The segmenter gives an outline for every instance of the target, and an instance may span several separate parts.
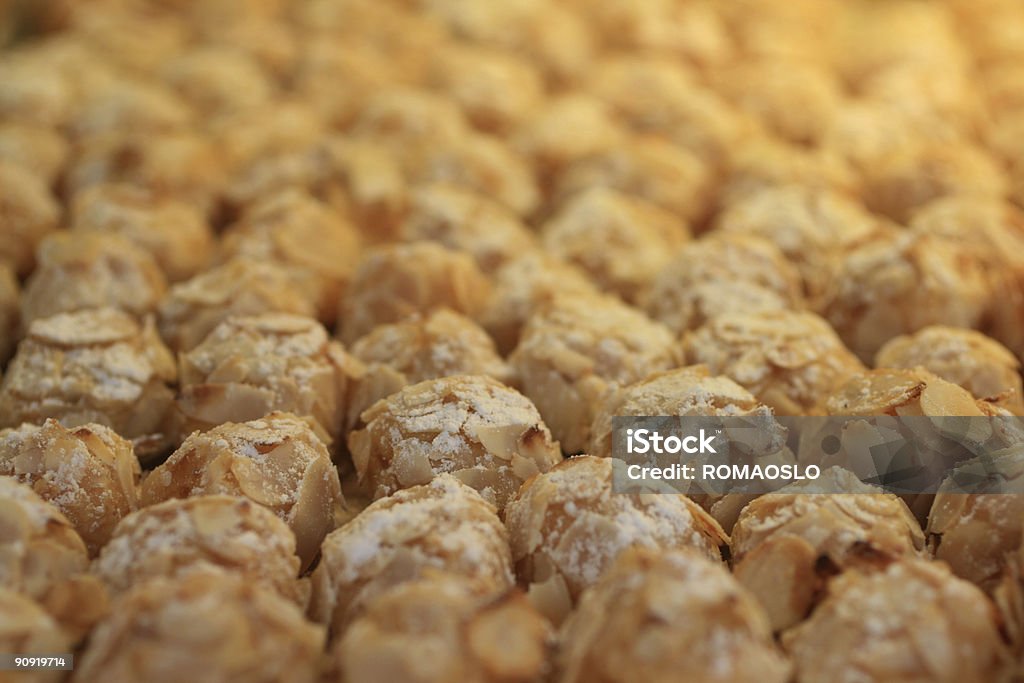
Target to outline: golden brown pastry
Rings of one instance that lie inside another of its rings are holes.
[[[865,211],[858,203],[837,192],[822,188],[812,188],[801,185],[783,185],[764,189],[734,202],[715,218],[716,230],[726,234],[755,235],[772,241],[790,262],[796,265],[803,282],[803,289],[812,308],[818,307],[832,287],[835,268],[845,253],[876,234],[882,229],[879,219]]]
[[[679,249],[654,277],[640,304],[649,314],[679,334],[698,327],[717,316],[732,313],[753,313],[800,308],[802,299],[800,274],[777,246],[759,236],[716,231]]]
[[[770,626],[755,600],[730,576],[724,566],[692,551],[637,548],[626,551],[596,583],[583,594],[578,610],[565,622],[560,634],[562,645],[558,658],[559,681],[563,683],[614,683],[640,680],[651,681],[687,680],[785,683],[790,678],[790,666],[772,641]]]
[[[412,384],[373,405],[362,414],[363,428],[350,433],[348,443],[359,482],[377,499],[405,488],[428,483],[438,474],[448,473],[476,490],[500,511],[526,480],[549,469],[562,460],[561,451],[535,407],[526,397],[489,376],[479,375],[457,375]]]
[[[216,494],[169,500],[146,507],[127,516],[118,525],[110,539],[90,568],[114,593],[121,593],[151,578],[175,578],[206,571],[225,571],[236,573],[250,581],[268,586],[305,609],[311,592],[308,580],[299,580],[300,561],[296,553],[296,538],[290,528],[269,509],[242,496]]]
[[[70,653],[72,642],[53,618],[29,598],[5,587],[0,587],[0,649],[9,654],[50,656]],[[15,673],[5,670],[3,678],[12,683],[59,683],[66,675],[66,671],[38,669]]]
[[[875,365],[880,368],[911,368],[922,367],[944,379],[959,385],[979,399],[1005,396],[1005,405],[1019,414],[1024,408],[1020,363],[1013,353],[993,339],[973,330],[943,326],[929,326],[913,334],[893,338],[884,345],[875,356]]]
[[[684,337],[683,344],[687,362],[707,365],[712,373],[727,375],[781,415],[812,415],[821,413],[823,403],[831,391],[852,375],[863,370],[863,366],[843,344],[825,320],[809,312],[780,311],[755,314],[731,314],[719,316]]]
[[[348,342],[354,341],[380,324],[397,322],[415,313],[425,313],[445,307],[474,318],[487,304],[491,285],[468,254],[449,250],[433,242],[415,242],[369,249],[358,267],[339,311],[340,335]]]
[[[466,585],[461,577],[438,572],[397,586],[368,602],[364,612],[352,622],[330,653],[341,680],[351,683],[385,683],[399,679],[413,683],[443,683],[456,680],[468,683],[541,683],[549,672],[549,654],[553,647],[551,627],[520,593],[512,592],[499,596],[481,596]]]
[[[860,680],[874,682],[942,681],[947,682],[1007,680],[1009,653],[999,633],[995,609],[978,588],[954,576],[943,564],[919,560],[902,560],[881,571],[848,571],[830,582],[825,599],[805,622],[783,635],[782,644],[793,659],[797,680],[808,683],[841,680],[855,670]]]
[[[537,68],[524,59],[497,49],[460,43],[447,44],[438,54],[433,56],[428,71],[428,83],[455,102],[474,127],[487,132],[498,134],[510,131],[532,114],[542,103],[544,86]]]
[[[449,248],[467,252],[473,256],[481,270],[488,273],[536,247],[536,239],[519,217],[510,209],[486,195],[447,183],[436,183],[415,187],[410,194],[405,216],[398,228],[398,236],[402,241],[411,242],[424,240],[437,242]]]
[[[915,210],[938,198],[959,195],[987,198],[999,198],[1008,193],[1008,181],[1004,171],[993,158],[980,149],[967,143],[932,142],[924,141],[902,150],[898,148],[865,171],[864,203],[871,210],[903,223],[909,220]]]
[[[565,199],[551,218],[541,226],[541,241],[548,252],[581,268],[601,289],[617,295],[630,302],[636,301],[647,288],[654,277],[671,259],[673,254],[689,239],[689,232],[682,219],[640,198],[635,198],[611,188],[593,187],[579,192]]]
[[[498,595],[510,588],[513,580],[507,533],[490,504],[475,491],[449,475],[441,474],[428,484],[405,489],[373,503],[354,519],[330,534],[323,543],[320,562],[313,574],[313,599],[311,614],[316,621],[330,624],[333,632],[338,635],[372,600],[395,586],[438,569],[461,578],[462,583],[479,595]]]
[[[923,555],[924,536],[920,526],[903,501],[877,487],[863,484],[850,472],[833,468],[823,472],[821,478],[807,485],[794,484],[754,499],[742,510],[732,530],[731,556],[735,577],[762,605],[774,631],[779,632],[799,623],[810,614],[828,580],[834,575],[853,568],[868,570],[880,568],[897,558]],[[807,490],[829,490],[824,494],[806,493]]]
[[[0,432],[0,475],[10,476],[30,486],[38,495],[58,508],[70,521],[87,546],[90,556],[95,556],[107,542],[119,521],[138,507],[138,484],[141,470],[130,443],[107,427],[97,424],[88,424],[68,429],[51,419],[38,426],[27,424]]]
[[[1024,499],[1021,495],[1022,460],[1018,449],[995,454],[990,464],[981,462],[994,470],[992,478],[998,492],[987,492],[983,486],[976,486],[970,494],[956,488],[956,471],[941,485],[929,511],[926,529],[929,547],[935,558],[946,563],[956,575],[977,585],[990,594],[1000,586],[1019,579],[1022,536],[1024,529]]]
[[[24,167],[4,161],[0,161],[0,218],[0,227],[5,238],[0,242],[0,259],[21,276],[27,275],[34,268],[36,248],[43,238],[57,228],[60,215],[60,206],[50,192],[46,183]]]
[[[565,452],[578,453],[587,447],[593,416],[607,393],[617,386],[632,383],[654,372],[678,365],[679,352],[669,330],[612,297],[587,295],[566,295],[557,297],[531,317],[510,360],[525,394],[533,401]]]
[[[217,325],[232,316],[246,316],[277,312],[311,317],[315,315],[313,303],[304,296],[301,290],[284,269],[273,264],[243,259],[235,259],[199,274],[190,279],[172,286],[160,306],[160,333],[171,348],[178,351],[188,351],[200,344]]]
[[[164,83],[174,89],[181,98],[204,117],[215,117],[227,115],[239,110],[254,109],[264,104],[270,99],[273,89],[270,79],[253,57],[238,49],[233,49],[226,46],[192,47],[180,53],[161,66],[159,76]]]
[[[18,281],[12,268],[7,263],[0,263],[0,366],[6,363],[12,355],[20,337],[20,328],[19,299],[20,289]]]
[[[82,144],[73,162],[68,165],[65,182],[69,196],[74,196],[92,186],[107,183],[126,183],[146,189],[159,195],[187,203],[206,214],[214,213],[217,195],[224,182],[224,160],[211,137],[194,129],[171,130],[149,134],[130,128],[124,132],[112,133],[91,137]]]
[[[187,279],[204,269],[211,260],[214,246],[211,232],[202,213],[187,203],[159,196],[152,191],[126,184],[109,183],[95,185],[77,195],[71,208],[70,226],[74,231],[115,234],[120,235],[152,255],[171,283]]]
[[[34,600],[41,602],[51,593],[61,590],[72,577],[88,569],[88,553],[84,542],[67,517],[55,506],[45,500],[28,485],[19,483],[11,476],[0,476],[0,519],[6,532],[0,544],[0,582],[5,588],[21,593]]]
[[[84,683],[125,683],[144,680],[153,682],[208,679],[234,683],[312,683],[317,680],[318,659],[326,637],[322,628],[306,620],[298,607],[264,585],[226,572],[188,574],[176,579],[157,578],[137,585],[113,603],[109,617],[97,626],[82,656],[76,662],[75,680]]]
[[[517,346],[523,326],[531,316],[561,294],[596,294],[598,290],[582,270],[538,249],[525,252],[502,266],[494,274],[494,285],[493,295],[488,305],[479,317],[481,324],[493,338],[500,353],[507,355]]]
[[[870,360],[886,341],[901,334],[908,334],[930,325],[944,325],[969,328],[977,327],[982,321],[992,296],[991,283],[980,259],[948,239],[927,234],[901,232],[889,234],[867,242],[846,255],[836,272],[832,294],[824,304],[824,314],[850,349],[865,361]]]
[[[728,542],[728,537],[715,520],[699,506],[681,494],[623,494],[612,491],[612,459],[580,455],[567,460],[550,471],[530,480],[508,504],[505,517],[512,543],[512,556],[520,584],[528,587],[531,598],[547,616],[557,623],[564,617],[588,587],[596,583],[622,552],[630,547],[661,548],[689,548],[709,559],[721,561],[720,547]]]
[[[124,311],[138,318],[155,312],[166,291],[166,280],[155,259],[145,250],[117,234],[70,232],[59,232],[42,241],[37,251],[38,265],[26,282],[21,305],[22,324],[27,327],[32,321],[62,313],[109,307]]]
[[[18,123],[4,119],[0,126],[0,163],[9,163],[29,170],[50,186],[56,182],[70,154],[70,144],[58,131],[46,125],[37,122],[27,123]]]
[[[237,257],[281,266],[313,305],[321,322],[330,326],[334,322],[340,297],[351,278],[359,257],[361,239],[355,228],[329,206],[298,190],[285,190],[250,205],[239,220],[227,230],[223,239],[222,252],[228,259]]]
[[[13,428],[25,422],[40,423],[50,417],[70,426],[94,422],[113,428],[119,435],[134,440],[139,457],[149,457],[172,445],[173,383],[176,377],[173,358],[156,333],[155,325],[148,319],[141,325],[125,313],[107,308],[60,314],[33,321],[8,368],[0,389],[0,425]]]
[[[167,460],[152,471],[141,484],[141,504],[148,506],[167,500],[209,494],[225,494],[245,497],[268,508],[289,526],[296,538],[296,550],[304,568],[311,564],[323,539],[334,527],[334,517],[343,501],[338,475],[326,446],[309,421],[288,413],[274,412],[262,418],[243,423],[226,422],[205,432],[194,432]]]
[[[215,327],[202,343],[179,357],[181,389],[176,403],[184,421],[184,434],[196,429],[208,429],[221,423],[253,420],[278,410],[312,417],[332,440],[341,436],[352,379],[360,373],[359,364],[346,353],[340,343],[330,339],[325,329],[314,319],[287,314],[270,313],[261,315],[229,318]]]
[[[695,227],[706,216],[712,199],[713,179],[704,162],[684,149],[658,137],[638,137],[623,146],[610,148],[582,158],[570,165],[559,175],[555,196],[563,202],[572,195],[594,188],[608,188],[648,202],[674,214]]]

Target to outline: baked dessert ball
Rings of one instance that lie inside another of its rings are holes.
[[[725,68],[714,74],[713,81],[719,92],[741,110],[756,118],[770,132],[791,143],[801,145],[813,145],[820,141],[830,120],[842,105],[842,94],[840,84],[834,72],[812,61],[776,57],[750,60]]]
[[[54,186],[70,154],[70,144],[58,131],[44,124],[34,123],[20,123],[4,120],[0,125],[0,164],[12,164],[34,172],[47,186]]]
[[[588,445],[594,415],[608,391],[617,386],[635,382],[656,371],[668,369],[678,364],[678,349],[670,331],[632,308],[611,297],[588,295],[562,295],[532,316],[522,332],[519,344],[509,358],[525,395],[532,400],[566,453],[579,453]]]
[[[139,318],[154,311],[167,290],[165,277],[152,256],[123,237],[113,234],[59,232],[47,238],[40,244],[37,253],[38,265],[26,283],[22,298],[22,322],[27,326],[34,320],[69,312],[107,307],[119,309]]]
[[[729,313],[754,313],[799,308],[802,302],[800,275],[777,246],[765,239],[752,235],[715,232],[686,245],[675,254],[654,277],[640,303],[649,314],[679,334],[698,327],[716,316]]]
[[[1006,395],[1008,405],[1019,412],[1024,406],[1019,361],[1009,349],[977,331],[944,326],[929,326],[913,334],[893,338],[880,349],[875,358],[875,365],[880,368],[886,367],[912,369],[920,366],[948,381],[959,385],[978,398],[988,398]]]
[[[144,680],[156,683],[185,680],[215,680],[234,683],[312,683],[317,680],[317,663],[325,638],[324,630],[306,620],[298,607],[263,584],[249,582],[242,576],[221,572],[192,574],[175,579],[153,579],[138,585],[113,603],[109,616],[97,626],[82,656],[76,662],[75,680],[84,683],[126,683]]]
[[[321,33],[303,37],[302,42],[296,51],[294,64],[288,76],[292,91],[300,97],[299,101],[311,104],[325,121],[342,130],[351,124],[371,93],[386,87],[397,80],[401,69],[399,65],[369,41],[347,41],[342,45],[333,34]],[[345,88],[335,87],[342,82],[346,84]]]
[[[855,670],[860,680],[873,682],[976,681],[1005,680],[1008,675],[1009,654],[1001,637],[994,607],[977,587],[954,576],[943,564],[921,560],[896,561],[881,571],[850,571],[830,581],[825,599],[805,622],[783,635],[782,642],[793,661],[797,679],[808,683],[842,680]]]
[[[974,583],[990,594],[1002,582],[1004,577],[1018,571],[1017,559],[1021,553],[1024,515],[1024,503],[1021,495],[1014,495],[1021,491],[1020,456],[1017,452],[1002,455],[995,465],[998,470],[998,492],[988,493],[983,492],[961,493],[949,479],[940,487],[929,512],[926,530],[929,546],[936,559],[946,562],[956,575]]]
[[[137,454],[142,458],[157,453],[169,445],[174,394],[170,386],[176,377],[173,357],[161,341],[151,320],[139,323],[126,313],[107,308],[60,314],[32,322],[7,370],[0,388],[0,426],[14,427],[26,422],[39,424],[50,417],[70,426],[94,422],[110,427],[120,435],[134,441]]]
[[[525,252],[502,266],[494,274],[493,280],[494,284],[493,294],[488,305],[477,318],[495,341],[498,351],[503,355],[509,354],[518,343],[522,328],[530,317],[558,296],[563,294],[574,295],[596,294],[598,290],[581,269],[538,249]]]
[[[552,179],[568,165],[591,154],[622,144],[626,138],[626,132],[613,116],[613,111],[603,102],[586,94],[574,93],[559,96],[548,100],[515,132],[514,147],[532,162],[542,187],[546,188]]]
[[[668,55],[655,53],[607,52],[596,59],[590,66],[582,84],[586,91],[609,105],[635,129],[639,129],[642,121],[655,119],[667,108],[666,104],[676,99],[682,99],[689,90],[694,87],[697,75],[691,66]],[[610,2],[607,7],[602,9],[612,9]]]
[[[139,132],[149,135],[188,128],[194,122],[194,115],[189,106],[170,89],[158,83],[137,79],[118,79],[100,87],[88,89],[74,107],[68,125],[72,137],[80,140],[130,132]]]
[[[332,324],[337,313],[338,301],[352,275],[358,260],[361,240],[358,231],[329,206],[299,190],[286,190],[250,205],[238,222],[228,229],[224,236],[222,251],[227,258],[240,257],[255,261],[275,263],[285,269],[317,311],[318,318],[326,324]]]
[[[820,145],[831,150],[860,173],[876,167],[897,150],[906,149],[920,143],[921,139],[946,140],[957,136],[956,126],[947,120],[919,112],[901,110],[890,103],[871,100],[858,99],[846,101],[829,122]]]
[[[127,127],[128,132],[112,133],[89,139],[82,144],[73,162],[69,164],[65,178],[66,192],[72,197],[94,185],[104,183],[128,183],[189,204],[206,213],[213,212],[216,195],[224,182],[225,160],[217,150],[211,136],[189,129],[146,134]]]
[[[547,251],[582,268],[601,289],[618,295],[627,301],[635,301],[648,286],[655,273],[661,270],[680,246],[689,239],[689,229],[680,218],[642,199],[635,198],[613,189],[594,187],[580,192],[566,199],[551,218],[541,226],[541,240]]]
[[[854,568],[870,569],[902,557],[923,555],[925,540],[920,525],[900,498],[877,487],[863,484],[849,471],[832,468],[823,472],[823,478],[809,485],[793,484],[754,499],[743,508],[732,530],[732,562],[735,577],[761,604],[775,632],[782,631],[800,622],[811,612],[827,582],[833,575]],[[821,490],[834,490],[829,496],[805,492]]]
[[[569,617],[561,631],[562,647],[558,657],[559,680],[568,683],[613,683],[640,680],[659,681],[678,680],[782,683],[790,679],[790,666],[773,643],[770,626],[755,600],[731,577],[725,567],[693,551],[644,549],[629,549],[582,597],[578,610]]]
[[[687,70],[684,63],[667,56],[627,54],[608,57],[591,65],[584,86],[588,92],[609,107],[635,131],[644,135],[651,134],[663,137],[696,156],[711,168],[719,168],[726,162],[739,140],[749,132],[751,122],[714,91],[694,81],[694,75]],[[679,27],[674,27],[673,34],[680,35]]]
[[[556,187],[556,198],[563,202],[572,195],[595,187],[608,188],[644,200],[674,214],[692,224],[701,221],[711,206],[713,187],[713,180],[706,163],[690,152],[660,137],[638,136],[627,144],[603,150],[582,158],[571,164],[559,175]]]
[[[439,572],[392,588],[368,603],[365,610],[349,627],[330,652],[333,663],[339,674],[338,679],[353,683],[383,683],[399,680],[415,683],[443,683],[456,680],[471,683],[538,683],[545,680],[549,671],[548,656],[553,647],[551,627],[521,594],[513,592],[498,597],[478,595],[458,577]]]
[[[54,619],[29,598],[5,587],[0,587],[0,648],[6,653],[30,656],[35,655],[51,656],[60,653],[71,652],[72,646],[71,640]],[[16,673],[5,673],[5,680],[30,683],[57,683],[66,677],[66,671],[38,669]]]
[[[800,272],[804,291],[812,308],[819,306],[831,287],[834,270],[845,253],[874,236],[882,229],[878,218],[868,213],[857,203],[834,191],[795,185],[784,186],[765,189],[731,203],[715,219],[716,230],[723,234],[754,235],[770,240]]]
[[[43,238],[57,228],[61,212],[59,204],[49,191],[47,183],[27,168],[0,160],[0,225],[4,238],[0,243],[0,260],[15,270],[19,276],[26,276],[34,267],[36,247]]]
[[[853,375],[830,395],[824,404],[830,415],[861,416],[886,415],[899,416],[977,416],[986,414],[979,406],[980,402],[964,389],[935,375],[920,367],[912,369],[880,368]]]
[[[428,146],[417,156],[408,157],[397,151],[396,158],[407,161],[407,180],[411,184],[449,183],[494,199],[520,216],[531,216],[539,207],[541,196],[529,162],[501,138],[481,133],[468,133],[450,142]]]
[[[534,405],[520,393],[485,375],[459,375],[412,384],[376,403],[361,414],[365,427],[349,434],[348,443],[360,484],[376,498],[387,496],[398,490],[428,483],[438,474],[447,473],[475,489],[500,512],[509,498],[531,477],[548,470],[562,460],[560,449]]]
[[[904,149],[898,149],[864,172],[863,201],[871,211],[887,216],[900,223],[908,221],[915,210],[938,198],[957,195],[991,198],[1004,197],[1008,191],[1008,181],[1003,170],[993,158],[980,149],[964,142],[923,142]]]
[[[500,595],[510,587],[513,581],[507,533],[491,506],[474,490],[448,475],[440,475],[427,484],[405,489],[373,503],[351,521],[331,533],[322,544],[320,562],[313,574],[313,599],[311,614],[316,621],[329,624],[336,636],[376,597],[400,584],[439,570],[458,577],[463,585],[480,595]]]
[[[863,366],[843,344],[825,320],[810,312],[781,311],[750,314],[729,314],[718,316],[684,337],[683,347],[687,363],[706,364],[712,373],[726,375],[741,385],[780,415],[812,415],[821,413],[823,402],[830,392],[851,376],[863,370]]]
[[[1024,213],[1005,199],[954,195],[937,199],[922,206],[914,212],[908,226],[915,233],[930,235],[952,241],[965,251],[974,253],[995,271],[1008,267],[1017,271],[1024,269]],[[995,272],[991,274],[998,279],[999,273]]]
[[[859,190],[860,178],[851,165],[838,151],[830,148],[797,146],[765,135],[749,135],[736,142],[729,157],[726,177],[720,188],[718,201],[720,206],[726,207],[761,190],[778,186],[799,185],[816,189],[826,189],[855,196]]]
[[[720,446],[716,462],[727,462],[741,465],[756,462],[763,464],[793,464],[796,458],[786,446],[786,432],[774,419],[771,409],[759,401],[748,391],[725,376],[712,376],[706,366],[696,365],[652,374],[643,380],[617,389],[610,393],[595,416],[588,453],[598,457],[613,457],[613,419],[618,416],[696,416],[732,418],[753,418],[760,426],[759,439],[733,440],[724,451]],[[728,533],[745,504],[765,491],[763,485],[753,487],[755,492],[746,492],[736,485],[726,494],[717,487],[702,487],[697,483],[672,482],[672,490],[687,494],[689,498],[706,509]],[[701,456],[695,456],[692,462],[701,463]]]
[[[20,336],[19,289],[18,281],[12,268],[6,263],[0,262],[0,366],[6,363],[13,353]]]
[[[3,63],[5,78],[0,90],[0,119],[22,123],[39,123],[50,126],[59,126],[67,121],[75,96],[71,82],[61,74],[55,76],[52,66],[44,55],[28,54],[19,59],[6,55]]]
[[[97,184],[75,196],[69,224],[73,231],[120,235],[151,255],[163,271],[169,281],[175,282],[187,279],[204,269],[211,259],[214,246],[211,231],[202,213],[189,204],[169,198],[162,197],[149,190],[127,184]]]
[[[612,489],[612,461],[608,458],[580,456],[568,460],[526,483],[506,507],[505,518],[511,540],[512,556],[519,582],[528,588],[531,598],[547,616],[557,623],[567,614],[587,588],[597,582],[622,552],[632,547],[675,549],[688,548],[707,558],[721,561],[720,547],[728,543],[728,537],[715,520],[687,497],[679,494],[644,495],[615,493]]]
[[[500,48],[530,61],[543,71],[546,81],[554,86],[575,82],[593,59],[593,41],[583,19],[572,12],[569,8],[551,4],[493,3],[469,13],[459,1],[443,0],[430,6],[430,16],[437,19],[450,31],[475,43]]]
[[[223,494],[244,497],[268,508],[286,523],[295,535],[297,553],[304,569],[312,562],[322,540],[334,527],[334,515],[344,503],[337,472],[315,423],[290,413],[272,412],[259,419],[243,423],[225,422],[205,432],[195,432],[163,463],[156,467],[141,484],[141,500],[145,507],[167,500],[209,494]]]
[[[200,343],[220,323],[232,316],[249,316],[273,312],[312,317],[315,313],[313,302],[306,298],[286,270],[276,265],[245,259],[235,259],[199,274],[188,280],[172,286],[160,306],[160,333],[173,350],[189,351]]]
[[[512,384],[512,370],[497,353],[494,343],[484,330],[464,316],[446,309],[440,309],[424,316],[416,315],[396,323],[380,325],[353,344],[350,350],[352,356],[364,364],[362,375],[356,383],[349,402],[347,426],[351,427],[361,423],[360,414],[376,402],[410,385],[427,380],[456,375],[487,375],[507,384]]]
[[[498,49],[457,43],[445,47],[431,60],[427,76],[429,84],[454,101],[474,127],[493,134],[507,133],[524,121],[542,104],[544,92],[544,84],[538,69],[527,61]]]
[[[214,117],[229,114],[234,111],[257,108],[269,100],[273,91],[271,80],[255,59],[241,50],[222,46],[206,46],[187,49],[163,64],[159,75],[164,84],[170,87],[203,117]]]
[[[843,340],[862,360],[869,361],[886,341],[901,334],[913,333],[932,324],[971,328],[979,326],[990,303],[992,292],[986,271],[978,258],[952,241],[936,236],[899,232],[881,236],[858,247],[844,257],[835,275],[833,291],[824,305],[825,315]]]
[[[0,432],[0,475],[11,476],[30,487],[42,498],[52,504],[64,514],[84,541],[90,556],[94,556],[109,539],[118,522],[139,506],[137,488],[141,472],[139,463],[132,450],[132,444],[107,427],[97,424],[87,424],[69,429],[49,418],[40,426],[27,424]]]
[[[724,376],[712,376],[706,366],[694,365],[656,373],[642,380],[610,392],[597,413],[591,431],[588,454],[599,457],[612,457],[613,418],[620,416],[693,416],[758,417],[771,421],[772,411],[736,382]]]
[[[627,54],[644,54],[663,55],[681,64],[692,64],[696,67],[707,67],[731,56],[732,46],[718,12],[708,3],[694,3],[683,5],[668,1],[656,0],[638,5],[623,5],[613,2],[586,3],[578,1],[571,3],[573,9],[589,21],[598,40],[607,51],[621,51]]]
[[[313,104],[295,98],[285,99],[274,99],[263,106],[253,109],[236,111],[210,121],[208,127],[210,133],[218,139],[226,157],[226,163],[235,179],[263,163],[279,163],[291,154],[306,150],[327,134],[327,125]],[[228,193],[230,198],[231,188],[229,184]]]
[[[296,553],[296,538],[290,528],[269,509],[248,498],[232,495],[201,495],[193,497],[169,500],[146,507],[125,517],[90,568],[115,594],[153,578],[175,578],[206,571],[226,571],[239,574],[252,582],[264,584],[305,609],[311,590],[308,581],[299,579],[300,561]]]
[[[363,104],[362,109],[350,128],[350,132],[353,137],[372,141],[394,151],[405,151],[408,159],[414,157],[416,152],[426,147],[452,142],[458,137],[468,132],[469,126],[460,109],[451,101],[437,93],[411,86],[401,85],[392,85],[372,94]]]
[[[999,417],[989,422],[995,431],[996,440],[988,443],[995,448],[1009,425],[1004,419],[1011,414],[996,404],[978,400],[963,388],[940,378],[921,367],[913,369],[880,368],[852,376],[825,400],[824,405],[827,414],[842,416],[887,416],[931,419],[904,422],[901,427],[915,431],[914,438],[918,446],[914,464],[933,477],[942,477],[963,457],[956,451],[951,452],[941,446],[952,429],[955,436],[959,423],[937,420],[943,417]],[[877,430],[838,429],[843,425],[826,422],[824,432],[809,432],[800,436],[799,459],[850,468],[863,477],[887,476],[887,472],[880,471],[886,461],[884,454],[864,456],[878,440]],[[913,512],[923,524],[935,496],[928,494],[905,493],[901,495]],[[822,444],[831,435],[838,439],[839,447],[835,453],[823,453]],[[932,449],[929,438],[938,441],[939,447]]]
[[[0,476],[0,522],[6,531],[0,543],[0,584],[39,602],[44,602],[48,595],[63,589],[72,578],[88,569],[88,553],[84,542],[66,516],[56,507],[45,500],[31,488],[10,476]],[[0,438],[7,435],[0,433]]]
[[[396,237],[408,203],[410,182],[397,154],[371,139],[367,140],[348,137],[336,137],[323,140],[315,149],[313,174],[314,184],[323,183],[317,191],[337,203],[350,215],[367,243],[376,244],[393,241]],[[287,173],[294,162],[289,162],[284,169],[271,168],[267,175],[271,189],[276,186],[275,175],[280,172]],[[298,166],[308,165],[309,161],[301,160]],[[265,186],[257,189],[257,193],[267,191]]]
[[[314,319],[287,314],[270,313],[261,315],[229,318],[215,327],[201,344],[179,357],[181,387],[177,401],[178,409],[184,419],[184,433],[197,429],[207,429],[223,422],[255,420],[277,409],[313,418],[321,430],[334,440],[340,436],[345,417],[351,381],[360,373],[359,363],[346,353],[339,343],[330,339],[325,329]]]
[[[380,324],[397,322],[414,313],[424,313],[444,307],[474,318],[487,304],[491,286],[470,255],[449,250],[438,244],[430,242],[413,242],[369,249],[357,268],[339,311],[340,332],[344,341],[353,342]]]
[[[410,194],[407,212],[398,229],[398,236],[401,241],[412,242],[423,240],[437,242],[448,248],[469,252],[483,272],[489,273],[536,247],[535,237],[513,211],[487,196],[447,183],[436,183],[414,188]]]

